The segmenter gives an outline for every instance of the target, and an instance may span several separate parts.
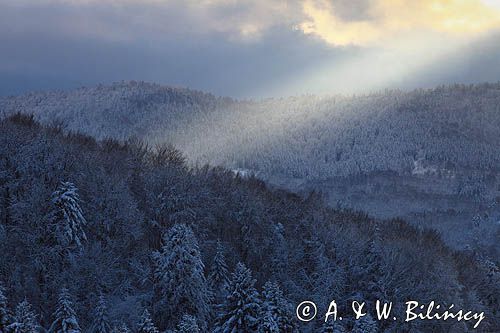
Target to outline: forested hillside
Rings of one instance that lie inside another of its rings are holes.
[[[316,180],[339,176],[343,177],[390,170],[399,174],[419,174],[426,173],[452,176],[473,172],[497,173],[500,167],[500,84],[486,84],[471,86],[460,85],[408,92],[392,91],[355,97],[333,96],[304,96],[256,101],[236,101],[185,89],[164,87],[145,83],[130,82],[64,92],[38,93],[0,99],[0,112],[7,114],[19,112],[32,114],[44,123],[57,123],[71,130],[82,131],[97,138],[110,137],[118,139],[136,137],[150,143],[167,142],[182,150],[191,162],[206,163],[234,168],[244,168],[265,174]]]
[[[499,332],[500,274],[498,264],[471,252],[452,252],[435,233],[414,228],[400,220],[376,221],[362,214],[328,208],[315,194],[302,198],[284,191],[267,189],[265,184],[255,178],[243,178],[223,168],[188,167],[182,154],[167,144],[150,149],[133,140],[122,143],[112,140],[99,141],[81,134],[65,134],[60,127],[40,126],[28,116],[16,115],[0,121],[0,332],[32,332],[42,327],[54,333],[64,328],[73,332],[129,332],[152,333],[168,330],[179,332],[333,332],[320,319],[303,325],[295,320],[294,308],[301,300],[314,300],[323,310],[332,299],[337,299],[344,311],[350,299],[373,302],[376,298],[394,302],[398,316],[407,300],[432,301],[485,313],[486,318],[477,332]],[[92,123],[99,116],[103,121],[99,126],[115,126],[115,135],[139,134],[139,126],[147,124],[155,128],[147,135],[157,135],[158,124],[145,122],[135,123],[137,119],[161,119],[161,124],[169,124],[168,109],[161,108],[170,89],[145,86],[158,91],[160,102],[139,109],[124,92],[145,93],[126,85],[57,95],[31,95],[21,100],[11,99],[2,103],[36,111],[37,117],[46,121],[57,111],[70,127],[96,133],[102,129]],[[335,331],[368,332],[423,332],[466,332],[471,328],[463,321],[374,321],[371,314],[356,322],[348,318],[335,324]],[[492,154],[498,143],[491,141],[497,119],[485,105],[480,117],[473,113],[456,125],[460,132],[440,133],[439,137],[455,136],[463,138],[458,145],[474,140],[484,143],[484,153],[471,160],[470,165],[479,168],[495,161]],[[206,115],[234,103],[199,94],[197,99],[190,93],[174,104],[182,106],[175,112]],[[92,105],[69,103],[78,95],[105,94],[117,88],[116,99],[99,99]],[[314,100],[311,110],[336,104],[339,111],[351,105],[362,105],[364,100]],[[496,87],[471,89],[462,105],[473,103],[475,96],[491,95],[491,104],[497,99]],[[130,127],[114,118],[114,111],[124,105],[131,106],[122,112],[130,117]],[[378,138],[389,134],[391,124],[381,123]],[[417,100],[433,93],[442,98],[451,91],[415,94]],[[481,135],[474,131],[479,117],[486,123]],[[446,159],[461,166],[462,160],[451,151]],[[398,97],[398,93],[365,98],[388,100]],[[238,114],[254,104],[241,103],[234,113]],[[191,130],[181,122],[169,126],[180,126],[179,133]],[[423,142],[432,142],[434,131],[430,129]],[[294,156],[284,155],[282,161],[290,166]],[[284,105],[282,101],[268,101],[258,105]],[[401,114],[419,113],[419,110],[402,109]],[[340,152],[338,162],[351,159]],[[443,109],[443,123],[451,121]],[[359,144],[354,142],[349,151],[355,152]],[[306,138],[296,137],[297,142],[309,142]],[[208,126],[205,134],[216,135]],[[374,162],[373,167],[383,167],[382,162]],[[327,126],[326,120],[315,126]],[[82,116],[92,108],[87,118]]]

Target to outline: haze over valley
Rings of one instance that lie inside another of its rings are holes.
[[[500,45],[500,0],[0,0],[0,333],[439,333],[500,332]]]
[[[471,246],[498,253],[497,241],[500,228],[500,214],[498,209],[500,157],[500,84],[457,85],[410,91],[390,91],[349,97],[341,95],[325,96],[308,95],[260,100],[235,100],[191,90],[135,81],[62,92],[33,93],[0,99],[0,111],[6,115],[20,112],[33,115],[44,124],[56,124],[69,131],[82,132],[99,139],[112,138],[124,141],[135,139],[153,146],[168,143],[179,149],[193,166],[208,164],[255,175],[278,187],[290,189],[304,195],[312,191],[320,191],[332,207],[341,207],[364,211],[375,217],[384,218],[401,217],[421,227],[436,229],[448,243],[461,249]]]

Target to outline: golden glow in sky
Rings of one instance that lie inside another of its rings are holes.
[[[124,15],[123,20],[143,25],[148,28],[171,33],[185,29],[203,34],[213,32],[225,34],[232,41],[246,42],[259,40],[265,33],[276,27],[295,29],[307,35],[314,36],[333,46],[370,46],[399,39],[404,36],[422,33],[432,33],[459,35],[468,38],[500,28],[500,0],[35,0],[16,0],[15,5],[24,6],[48,4],[55,5],[68,5],[90,8],[112,8],[116,16]],[[185,17],[184,24],[172,26],[167,18],[170,12],[176,12]]]
[[[357,20],[343,19],[338,14],[335,7],[335,2],[324,0],[306,0],[303,4],[303,10],[308,19],[299,25],[299,29],[305,33],[315,35],[332,45],[366,45],[387,40],[394,37],[418,31],[438,32],[459,35],[470,36],[500,28],[500,1],[482,0],[373,0],[370,4],[365,17]]]
[[[500,70],[498,63],[500,27],[500,0],[0,0],[0,40],[11,44],[10,53],[0,52],[0,74],[2,68],[50,76],[58,69],[60,61],[79,69],[84,62],[90,68],[99,63],[103,67],[90,75],[88,70],[79,76],[89,75],[95,83],[107,78],[108,70],[113,80],[135,78],[186,86],[240,96],[274,96],[308,92],[365,92],[403,85],[425,87],[454,82],[498,81]],[[79,51],[71,57],[59,50],[71,50],[76,44]],[[62,76],[68,76],[68,71],[61,70]],[[36,50],[41,55],[29,57]],[[35,47],[46,44],[53,47]]]

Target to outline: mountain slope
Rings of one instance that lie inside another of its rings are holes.
[[[183,302],[171,304],[188,305],[187,310],[192,315],[198,313],[186,302],[207,291],[205,287],[185,292],[183,283],[165,286],[161,279],[162,273],[181,280],[194,278],[188,269],[191,257],[169,263],[169,251],[164,259],[169,271],[163,272],[157,260],[163,246],[171,246],[175,255],[197,256],[197,280],[204,285],[201,260],[212,271],[212,258],[221,246],[230,271],[241,261],[252,271],[258,291],[267,280],[279,283],[287,300],[294,304],[312,298],[322,310],[334,298],[347,314],[349,300],[364,300],[372,303],[377,297],[394,301],[396,315],[402,317],[406,300],[435,300],[444,304],[455,304],[461,308],[485,312],[486,319],[479,328],[485,332],[498,330],[498,274],[495,263],[465,252],[455,253],[445,246],[435,233],[418,230],[401,221],[375,221],[361,214],[327,208],[316,195],[303,199],[283,191],[270,191],[260,180],[242,179],[221,168],[188,169],[176,151],[166,148],[159,151],[146,150],[136,144],[123,145],[113,141],[98,142],[81,134],[64,135],[58,128],[40,126],[27,117],[18,115],[0,122],[0,278],[6,288],[10,307],[26,298],[34,307],[43,327],[50,327],[60,288],[66,286],[74,297],[74,308],[83,330],[91,327],[96,303],[104,296],[109,306],[109,322],[134,328],[145,308],[152,311],[154,321],[162,329],[174,327],[185,313],[163,310],[163,301],[183,296]],[[430,321],[396,322],[391,320],[378,323],[380,329],[403,331],[464,332],[469,329],[465,323]],[[66,236],[76,231],[63,232],[68,219],[79,225],[80,243]],[[321,319],[300,325],[300,332],[317,332],[323,323]],[[210,318],[224,315],[218,302],[216,298],[210,306]],[[78,214],[60,215],[61,207],[67,207]],[[186,237],[174,238],[177,230],[189,230]],[[211,327],[214,323],[198,317],[199,324]],[[351,318],[342,322],[348,330],[355,324]]]
[[[449,244],[461,248],[472,246],[498,257],[500,248],[495,240],[500,234],[500,124],[500,84],[460,85],[408,92],[390,91],[363,96],[302,96],[254,101],[238,101],[186,89],[174,88],[140,82],[123,82],[110,85],[64,92],[35,93],[0,99],[0,113],[11,114],[18,112],[30,114],[45,124],[56,124],[71,131],[83,132],[99,139],[107,137],[123,140],[136,138],[151,145],[167,142],[181,150],[192,165],[212,164],[254,173],[271,184],[301,193],[320,190],[332,206],[351,207],[381,218],[401,217],[420,226],[438,230]]]
[[[7,114],[18,112],[33,114],[45,124],[58,120],[72,130],[84,132],[98,138],[109,137],[123,139],[133,136],[151,143],[167,141],[185,152],[191,161],[251,169],[263,173],[310,179],[321,179],[386,171],[408,174],[413,173],[432,173],[451,174],[465,170],[500,171],[500,84],[487,84],[475,86],[456,86],[408,92],[391,91],[383,93],[350,98],[339,96],[327,97],[305,96],[257,101],[235,101],[185,89],[170,88],[151,84],[131,82],[93,88],[84,88],[70,92],[38,93],[0,99],[0,111]]]

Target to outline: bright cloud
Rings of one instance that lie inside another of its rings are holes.
[[[228,40],[239,42],[256,41],[263,37],[267,32],[274,28],[296,29],[307,35],[317,36],[329,44],[338,46],[353,45],[369,45],[380,42],[386,42],[409,33],[428,31],[451,34],[475,35],[495,29],[500,28],[500,0],[35,0],[16,0],[16,2],[6,1],[10,5],[25,7],[61,6],[80,10],[72,14],[76,17],[58,18],[65,23],[65,27],[70,31],[87,33],[96,27],[96,33],[105,36],[121,35],[115,31],[123,30],[122,37],[134,36],[134,30],[143,32],[149,30],[153,33],[182,32],[201,34],[219,33],[225,35]],[[110,19],[97,21],[94,15],[84,16],[85,11],[107,12]]]
[[[324,0],[304,0],[303,5],[304,13],[308,18],[297,27],[305,33],[315,35],[332,45],[367,45],[383,41],[409,33],[425,31],[453,34],[474,35],[500,28],[500,5],[498,1],[486,0],[393,0],[374,0],[369,2],[367,10],[369,16],[360,20],[351,20],[340,16],[337,9],[337,2]]]
[[[450,82],[497,81],[500,74],[498,63],[500,27],[500,0],[0,0],[0,90],[11,91],[13,77],[26,89],[26,82],[34,82],[38,79],[42,88],[47,86],[54,76],[55,87],[84,82],[93,83],[132,78],[187,86],[219,93],[243,96],[264,96],[323,91],[361,92],[397,86],[402,82],[409,86],[428,86]],[[480,49],[470,45],[484,45]]]

